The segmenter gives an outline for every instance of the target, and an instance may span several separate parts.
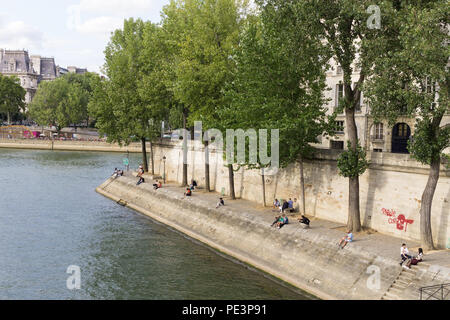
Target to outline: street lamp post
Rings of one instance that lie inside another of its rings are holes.
[[[166,181],[166,177],[165,168],[166,160],[166,156],[163,156],[163,180],[165,185]]]

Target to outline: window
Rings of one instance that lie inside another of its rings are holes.
[[[335,133],[339,133],[343,134],[344,132],[344,121],[336,121],[335,124]]]
[[[337,141],[331,140],[331,149],[338,150],[343,150],[344,148],[344,142],[342,141]]]
[[[408,125],[405,123],[401,123],[397,125],[397,127],[398,131],[396,136],[399,137],[408,137]]]
[[[373,134],[373,139],[383,139],[384,137],[384,131],[383,133],[384,127],[382,123],[378,123],[374,125]]]
[[[374,151],[372,152],[382,152],[382,149],[376,148],[372,150]]]
[[[361,93],[355,109],[356,112],[361,112],[362,97],[362,93]],[[356,83],[353,84],[353,90],[356,86]]]
[[[336,74],[338,75],[342,74],[342,67],[341,66],[337,66],[336,69]]]
[[[425,81],[425,89],[426,93],[435,93],[436,91],[436,85],[435,81],[434,81],[428,77],[427,77]]]
[[[338,107],[339,107],[340,100],[344,97],[344,87],[342,83],[340,83],[336,85],[336,95],[335,106]]]

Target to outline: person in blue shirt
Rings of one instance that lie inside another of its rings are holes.
[[[350,229],[349,231],[348,229],[347,234],[347,235],[341,239],[340,244],[339,242],[339,246],[342,250],[345,247],[348,242],[352,242],[353,240],[353,235]]]
[[[290,197],[288,203],[288,208],[291,213],[295,212],[294,211],[294,203]]]

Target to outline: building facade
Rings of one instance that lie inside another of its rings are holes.
[[[39,83],[42,81],[51,81],[67,73],[71,72],[81,74],[86,73],[88,69],[83,69],[75,67],[68,67],[67,69],[57,66],[54,58],[49,58],[38,55],[29,55],[28,51],[24,50],[8,50],[0,49],[0,73],[1,73],[7,76],[14,76],[18,77],[23,88],[26,90],[25,103],[29,104],[32,100],[38,88]]]
[[[409,117],[399,117],[394,125],[389,125],[388,121],[383,121],[376,124],[370,114],[370,108],[364,100],[364,92],[363,92],[357,109],[355,113],[355,120],[358,132],[358,137],[362,146],[364,147],[366,151],[377,152],[408,153],[407,146],[408,141],[414,134],[415,118]],[[339,100],[344,96],[343,75],[342,69],[336,63],[332,63],[332,68],[327,73],[327,85],[328,89],[325,94],[329,101],[327,106],[328,110],[327,113],[332,114],[339,106]],[[331,137],[327,137],[323,136],[319,137],[319,143],[315,145],[316,147],[343,150],[347,148],[346,143],[348,139],[346,125],[345,115],[343,112],[337,115],[335,136]],[[360,75],[357,68],[353,68],[352,80],[353,86],[357,83]],[[443,117],[441,126],[450,125],[450,113]]]

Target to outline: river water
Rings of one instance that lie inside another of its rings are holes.
[[[111,174],[115,167],[121,167],[124,154],[0,149],[0,299],[310,299],[308,295],[287,285],[272,280],[267,275],[235,262],[196,242],[154,221],[101,196],[94,191]],[[67,279],[72,276],[67,272],[69,266],[77,266],[80,270],[80,289],[68,290]],[[130,166],[138,166],[139,154],[130,155]]]

